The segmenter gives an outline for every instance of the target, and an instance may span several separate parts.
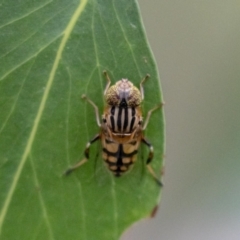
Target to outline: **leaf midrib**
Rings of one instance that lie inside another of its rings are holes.
[[[18,181],[22,171],[24,165],[29,154],[36,135],[37,131],[47,100],[53,81],[64,49],[71,33],[77,21],[80,17],[83,12],[88,1],[89,0],[81,0],[77,8],[69,22],[64,32],[64,34],[59,46],[48,80],[46,86],[39,108],[37,112],[36,117],[34,120],[33,128],[32,129],[29,137],[23,154],[19,164],[18,166],[8,193],[6,197],[6,199],[3,205],[0,216],[0,236],[1,234],[2,226],[9,206]]]

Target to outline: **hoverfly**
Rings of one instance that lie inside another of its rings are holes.
[[[151,76],[147,74],[140,82],[140,90],[134,86],[132,82],[127,79],[121,79],[111,86],[111,81],[106,71],[102,73],[105,75],[107,82],[104,93],[106,104],[104,112],[102,116],[102,120],[100,123],[99,111],[94,102],[85,95],[81,97],[91,104],[95,111],[97,124],[101,131],[91,140],[87,144],[84,152],[85,158],[69,169],[65,173],[66,176],[85,163],[89,158],[89,150],[91,145],[98,140],[101,140],[102,148],[102,157],[108,168],[116,177],[120,177],[124,173],[128,171],[133,165],[137,158],[137,154],[141,143],[147,145],[149,149],[149,153],[146,165],[148,170],[158,184],[158,185],[162,186],[161,182],[156,175],[150,164],[153,158],[153,146],[145,138],[143,133],[149,122],[152,113],[157,109],[161,108],[162,104],[160,104],[151,109],[148,113],[145,121],[143,123],[143,119],[140,105],[144,98],[144,92],[143,83]]]

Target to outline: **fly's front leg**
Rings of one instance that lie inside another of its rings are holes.
[[[153,146],[152,146],[150,142],[148,142],[143,136],[141,141],[144,143],[144,144],[148,146],[149,150],[149,153],[148,158],[146,164],[147,164],[147,168],[149,172],[153,177],[154,179],[161,188],[163,185],[159,179],[156,175],[150,164],[153,158],[154,154]]]
[[[140,89],[142,101],[144,98],[144,91],[143,84],[149,77],[150,79],[150,75],[148,74],[141,80],[140,85]]]
[[[68,169],[64,172],[64,175],[68,175],[73,172],[73,171],[81,166],[88,161],[89,157],[89,150],[91,145],[96,141],[100,139],[100,134],[97,134],[92,140],[87,143],[86,147],[84,152],[85,158],[80,161],[75,165],[72,167]]]
[[[111,81],[108,74],[106,70],[104,70],[103,73],[107,81],[107,84],[104,91],[104,97],[106,94],[107,90],[108,90],[111,83]]]
[[[86,100],[86,101],[92,105],[95,111],[97,124],[100,128],[101,126],[99,115],[99,111],[98,108],[92,100],[88,98],[84,93],[82,96],[82,99]]]

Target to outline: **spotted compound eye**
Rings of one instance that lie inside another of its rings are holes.
[[[141,105],[140,104],[142,100],[140,91],[127,79],[121,79],[114,85],[109,88],[105,96],[107,104],[113,106],[131,107],[135,107],[139,105]]]

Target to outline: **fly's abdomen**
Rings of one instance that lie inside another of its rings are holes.
[[[115,176],[120,176],[125,172],[129,170],[135,161],[136,159],[138,143],[135,141],[125,144],[119,144],[105,139],[105,143],[103,145],[103,158],[107,165],[110,171],[114,173]]]

